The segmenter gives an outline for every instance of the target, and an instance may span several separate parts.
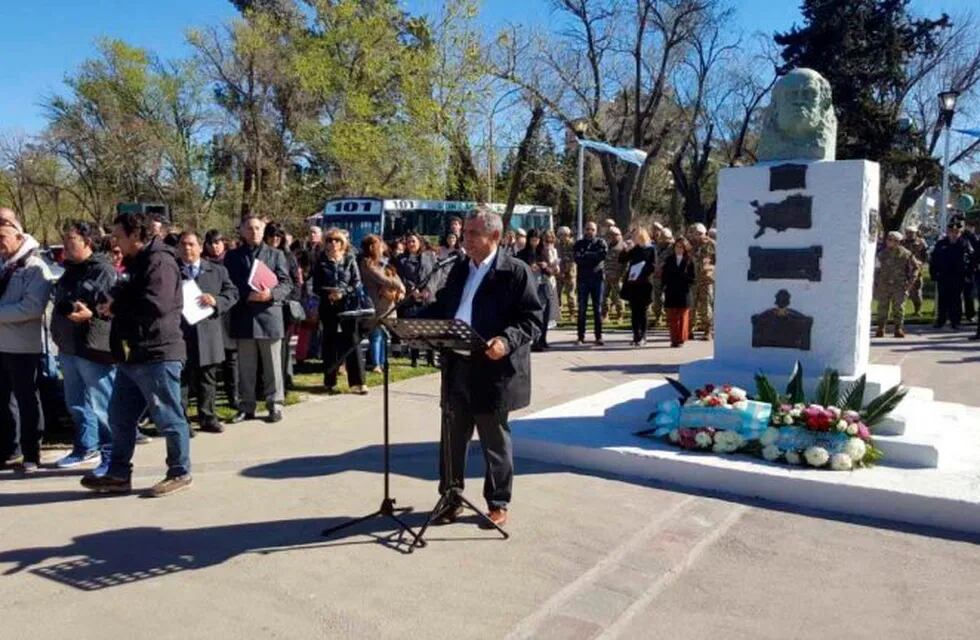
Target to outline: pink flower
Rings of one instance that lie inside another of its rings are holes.
[[[860,414],[856,411],[852,410],[848,410],[843,413],[843,419],[849,423],[854,423],[860,421]]]
[[[863,423],[858,423],[858,437],[863,440],[867,440],[871,438],[871,433],[869,427]]]

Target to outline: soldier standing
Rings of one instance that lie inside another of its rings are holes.
[[[946,235],[935,244],[930,259],[930,273],[937,286],[937,300],[935,329],[942,328],[948,320],[954,330],[959,329],[962,313],[962,289],[966,274],[973,261],[971,245],[962,236],[962,222],[954,219],[948,224]]]
[[[559,257],[560,269],[557,285],[557,295],[559,303],[559,317],[563,307],[568,309],[570,320],[576,317],[576,267],[573,248],[575,241],[568,226],[560,226],[557,231],[557,249]]]
[[[691,226],[690,231],[691,241],[694,246],[693,253],[695,272],[695,279],[693,295],[693,314],[692,318],[695,331],[703,331],[703,340],[711,340],[713,332],[714,270],[715,264],[715,241],[708,236],[706,227],[701,222]]]
[[[878,255],[878,262],[880,266],[876,295],[877,301],[877,325],[876,338],[883,338],[890,311],[895,325],[895,338],[904,338],[904,306],[910,288],[915,280],[918,270],[917,262],[910,251],[901,246],[903,235],[895,230],[887,234],[885,246]]]
[[[673,253],[671,248],[674,240],[672,232],[669,228],[655,228],[654,240],[657,253],[657,268],[652,278],[653,290],[651,326],[657,328],[664,316],[664,295],[662,275],[664,261]]]
[[[620,291],[626,266],[620,259],[621,254],[628,249],[621,231],[618,227],[610,226],[607,233],[608,251],[603,270],[604,284],[604,296],[602,306],[602,313],[604,320],[612,317],[617,319],[623,317],[625,310],[625,305],[620,296]]]
[[[929,260],[928,246],[919,233],[918,226],[908,226],[905,231],[905,236],[901,243],[903,248],[907,249],[917,262],[917,273],[909,291],[909,298],[913,305],[913,315],[917,316],[921,313],[923,280],[922,275],[923,265],[927,264]]]

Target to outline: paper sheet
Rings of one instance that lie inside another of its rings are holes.
[[[645,266],[645,262],[640,262],[632,265],[629,269],[628,280],[638,280]]]
[[[197,301],[203,294],[195,280],[188,279],[183,281],[182,288],[183,307],[182,314],[185,320],[188,324],[193,326],[214,313],[215,309],[211,307],[200,305]]]

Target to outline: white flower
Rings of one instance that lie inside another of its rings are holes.
[[[730,397],[736,400],[745,400],[747,397],[747,393],[743,388],[734,387],[730,390],[729,395]]]
[[[851,436],[857,436],[859,429],[857,423],[852,423],[847,425],[846,429],[846,433]]]
[[[800,455],[795,451],[790,451],[785,452],[785,456],[787,463],[794,465],[800,465],[801,461]]]
[[[851,470],[853,466],[853,461],[850,455],[846,453],[834,453],[830,460],[831,469],[840,471],[845,470]]]
[[[680,438],[678,429],[673,429],[668,435],[669,440],[674,443],[678,443]]]
[[[811,446],[804,451],[804,456],[808,464],[814,467],[821,467],[825,465],[831,457],[828,452],[824,447]]]
[[[867,446],[862,439],[854,437],[849,439],[844,448],[844,452],[855,462],[859,462],[864,459],[867,452]]]
[[[839,420],[836,424],[836,430],[840,432],[846,431],[848,427],[848,423],[844,420]]]
[[[727,393],[721,392],[716,394],[716,397],[723,403],[727,403],[729,396]]]
[[[832,405],[827,407],[827,410],[834,414],[835,416],[839,417],[841,414],[841,409],[835,406]]]
[[[774,445],[768,445],[763,448],[762,452],[762,456],[768,461],[774,461],[782,455],[782,451],[778,447]]]
[[[698,447],[703,448],[707,448],[712,446],[712,439],[710,434],[703,431],[699,431],[695,436],[695,442]]]
[[[773,445],[779,438],[779,430],[775,428],[768,427],[759,440],[763,446]]]
[[[783,424],[788,425],[792,425],[794,420],[792,416],[793,415],[787,415],[783,417]]]

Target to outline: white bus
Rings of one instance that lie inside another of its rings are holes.
[[[388,239],[399,237],[413,231],[425,236],[441,237],[446,231],[451,217],[463,217],[476,206],[476,202],[440,201],[401,199],[366,198],[335,198],[327,201],[322,212],[309,217],[307,221],[325,228],[336,227],[347,230],[355,247],[359,245],[363,237],[369,234],[376,234]],[[553,212],[551,207],[535,205],[516,205],[510,223],[511,228],[540,229],[553,229]],[[496,212],[503,215],[506,205],[500,203],[488,205]]]

